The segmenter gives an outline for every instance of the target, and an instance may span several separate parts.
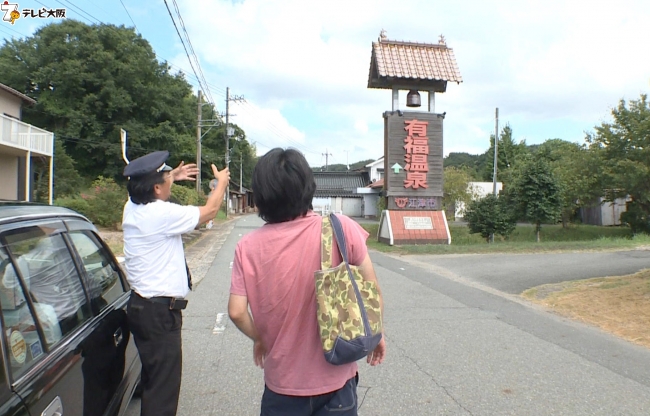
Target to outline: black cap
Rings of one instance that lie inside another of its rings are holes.
[[[169,151],[155,151],[132,161],[124,168],[123,175],[127,177],[136,177],[143,176],[157,172],[170,171],[173,169],[165,163],[169,156]]]

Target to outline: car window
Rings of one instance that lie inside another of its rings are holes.
[[[36,326],[33,314],[27,302],[23,288],[5,249],[0,246],[0,276],[2,280],[0,287],[0,301],[2,317],[5,330],[3,334],[12,374],[16,378],[23,374],[43,353],[43,345]],[[41,308],[44,316],[48,313],[47,308]],[[52,336],[60,338],[60,330]],[[48,328],[51,336],[52,328]]]
[[[117,269],[118,266],[113,262],[112,257],[101,244],[96,236],[90,231],[80,231],[71,231],[69,234],[74,246],[79,254],[87,274],[87,278],[86,285],[89,291],[92,303],[100,310],[114,302],[125,293],[125,289],[122,285]]]
[[[19,271],[24,283],[25,291],[31,297],[39,320],[44,329],[47,344],[51,347],[63,337],[71,333],[91,317],[92,313],[72,256],[59,230],[40,225],[21,228],[5,236],[8,249],[15,259],[14,265]],[[2,280],[5,285],[10,284],[13,277],[9,275]]]

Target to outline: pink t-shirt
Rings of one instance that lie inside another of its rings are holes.
[[[231,281],[230,293],[247,297],[255,324],[267,349],[264,370],[264,380],[269,389],[279,394],[299,396],[309,396],[327,393],[341,388],[357,371],[357,363],[336,366],[326,362],[321,345],[317,321],[314,272],[320,270],[321,232],[322,217],[310,211],[306,216],[284,223],[268,224],[242,237],[236,248]],[[342,224],[346,240],[349,263],[353,265],[360,265],[367,255],[366,240],[369,234],[355,222],[346,216],[337,215]],[[334,241],[335,265],[339,264],[342,260]]]

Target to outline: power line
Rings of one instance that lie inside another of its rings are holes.
[[[192,73],[182,67],[165,60],[169,66],[179,69],[189,76],[195,79],[201,89],[208,94],[211,100],[211,104],[215,107],[215,102],[211,94],[211,89],[217,90],[219,96],[225,96],[226,92],[223,88],[213,85],[207,81],[202,70],[181,16],[176,0],[172,0],[174,4],[182,29],[186,36],[190,49],[189,51],[185,43],[167,2],[165,1],[166,7],[179,37],[184,48],[192,69]],[[267,119],[265,115],[247,102],[243,101],[248,107],[244,107],[245,111],[262,121],[269,127],[269,131],[282,140],[288,142],[298,148],[313,154],[319,154],[319,152],[315,151],[292,139],[278,127]],[[92,24],[105,24],[105,23],[75,4],[71,0],[66,1],[72,6],[71,11],[86,20]],[[137,32],[137,27],[127,9],[127,13]],[[10,28],[7,28],[26,38],[28,36]],[[97,122],[108,125],[114,125],[119,123],[101,122]],[[112,30],[116,30],[110,24],[106,24]],[[273,148],[260,142],[259,142],[262,146]],[[42,2],[35,0],[38,3],[46,7]],[[55,0],[66,6],[61,0]],[[198,72],[194,65],[194,61],[198,68]],[[190,54],[195,57],[193,61]],[[171,123],[177,125],[182,123]],[[124,8],[124,3],[120,0]],[[96,23],[90,20],[94,19]],[[187,129],[191,126],[185,126]]]
[[[119,142],[100,142],[89,139],[83,139],[54,133],[57,140],[61,140],[65,142],[80,143],[85,143],[92,144],[99,148],[107,150],[110,149],[120,149],[121,145]],[[129,150],[135,150],[144,154],[159,150],[159,149],[140,147],[130,147]],[[219,155],[211,149],[208,153],[210,156],[210,160],[221,161],[225,159],[225,156]],[[192,152],[180,152],[173,155],[176,157],[186,157],[191,158],[196,156]]]
[[[7,29],[12,31],[26,38],[28,36],[24,34],[12,28],[13,27],[3,25],[2,29]],[[15,36],[10,34],[12,37],[13,38]],[[8,33],[8,34],[10,33],[6,32],[4,33]]]
[[[198,59],[192,47],[192,52],[202,77],[199,77],[195,69],[192,61],[186,48],[186,53],[190,62],[194,76],[198,83],[200,88],[209,95],[211,102],[214,106],[215,102],[211,95],[210,86],[222,92],[221,96],[226,94],[222,88],[216,87],[208,83],[205,78],[201,68],[198,64]],[[60,0],[55,0],[59,3],[70,8],[70,11],[76,14],[85,20],[92,24],[104,24],[112,30],[114,30],[110,24],[106,24],[102,21],[75,4],[68,0],[67,1],[67,5]],[[190,72],[186,70],[186,69],[174,64],[163,58],[167,64],[178,69],[191,76]],[[178,34],[185,49],[185,44],[181,36],[175,21],[168,6],[167,7]],[[26,38],[29,36],[8,27],[6,29],[11,30]],[[133,24],[136,31],[137,31],[137,27],[129,13],[129,17]],[[37,0],[35,1],[45,7],[49,8],[50,7]],[[180,18],[180,12],[176,4],[176,9]],[[183,25],[183,30],[187,35],[187,32],[184,28],[184,23]],[[189,43],[189,34],[187,37]],[[95,21],[94,23],[91,19]]]
[[[209,90],[205,84],[204,78],[200,78],[195,67],[191,57],[190,58],[190,53],[176,22],[169,7],[167,0],[164,0],[167,9],[183,47],[191,67],[201,87],[204,91],[204,93],[209,93]],[[210,98],[210,102],[215,103],[210,94],[208,95]],[[189,36],[187,39],[191,47]],[[196,63],[200,70],[200,67],[197,61]],[[180,12],[176,13],[180,16]]]
[[[93,6],[100,10],[105,16],[109,16],[113,18],[114,20],[119,21],[120,19],[115,17],[115,15],[110,12],[107,11],[94,2],[93,5]],[[135,22],[134,25],[135,27]],[[128,14],[128,11],[127,12]]]
[[[185,44],[169,8],[166,1],[165,2],[168,11],[185,50],[196,79],[199,84],[199,88],[203,89],[208,95],[212,104],[214,105],[214,103],[209,86],[204,76],[188,35],[182,22],[182,18],[175,0],[174,1],[176,10],[182,25],[183,29],[187,36],[187,40],[190,45],[194,60],[202,77],[200,79],[195,69],[194,65],[190,57]],[[62,2],[62,0],[55,0],[65,6],[72,6],[71,11],[81,17],[85,20],[92,24],[104,24],[112,30],[116,30],[109,24],[106,24],[101,20],[97,18],[93,15],[87,12],[82,8],[76,5],[69,0],[65,0],[69,5]],[[168,65],[181,69],[185,73],[191,74],[183,68],[173,64],[166,60]],[[127,14],[132,22],[136,31],[137,31],[137,27],[127,9]],[[37,0],[34,0],[45,7],[49,7]],[[95,20],[95,22],[91,21],[88,17]]]
[[[80,11],[96,21],[97,22],[101,23],[101,20],[98,19],[88,13],[81,8],[72,3],[71,1],[67,1],[68,5],[64,3],[60,0],[55,0],[59,3],[63,5],[68,7],[72,6],[74,8],[72,11],[83,17],[80,13],[74,10],[75,9],[79,9]]]
[[[176,0],[172,0],[176,11],[181,28],[182,28],[189,46],[190,50],[198,69],[200,75],[202,80],[207,88],[207,82],[203,73],[198,57],[195,52],[191,41],[188,33],[186,29],[179,9]],[[210,102],[214,103],[215,102],[208,87],[206,92],[210,98]]]
[[[139,31],[128,10],[124,4],[122,0],[120,0],[120,2],[122,5],[129,18],[133,24],[135,29],[138,34],[139,32]]]

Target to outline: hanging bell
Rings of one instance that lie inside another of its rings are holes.
[[[421,105],[421,98],[419,92],[416,90],[410,90],[408,94],[407,95],[407,99],[406,106],[409,107],[420,107]]]

